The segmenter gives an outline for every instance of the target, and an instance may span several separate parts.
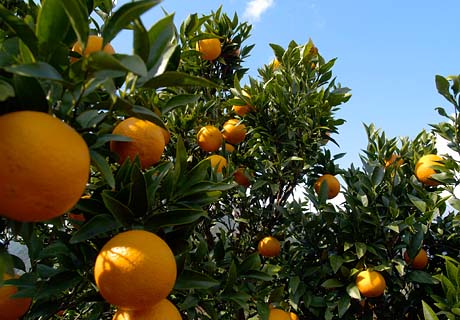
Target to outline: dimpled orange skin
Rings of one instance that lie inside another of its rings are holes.
[[[281,246],[279,240],[278,241],[275,237],[269,236],[267,236],[259,241],[258,246],[258,250],[259,254],[265,257],[274,257],[279,255],[281,250]]]
[[[420,158],[416,164],[415,171],[416,176],[419,181],[426,185],[432,186],[436,186],[440,184],[438,181],[431,179],[431,176],[436,173],[436,172],[433,166],[440,166],[444,165],[440,162],[444,159],[439,156],[434,154],[428,154]]]
[[[269,320],[291,320],[289,313],[286,312],[280,309],[278,309],[274,308],[270,310],[269,315]]]
[[[219,39],[215,38],[211,38],[209,39],[203,39],[198,41],[196,45],[196,50],[200,52],[201,56],[202,59],[205,60],[212,61],[218,58],[221,54],[221,44]]]
[[[369,270],[365,270],[360,272],[357,276],[356,280],[356,284],[361,294],[366,297],[376,297],[381,296],[384,292],[386,287],[386,283],[384,277],[377,271]]]
[[[112,47],[110,43],[107,43],[102,49],[103,39],[103,38],[99,36],[95,35],[89,35],[88,38],[86,47],[84,53],[82,50],[82,44],[78,41],[73,45],[72,50],[73,51],[78,53],[82,56],[87,56],[92,53],[94,52],[101,51],[105,52],[109,54],[114,54],[115,52],[114,48]],[[74,62],[80,59],[73,57],[71,57],[71,61]]]
[[[206,125],[200,129],[197,135],[197,141],[199,146],[203,151],[212,152],[217,151],[221,147],[223,139],[221,133],[217,127],[210,125]]]
[[[4,285],[0,287],[0,320],[17,320],[27,312],[31,304],[32,300],[29,298],[12,298],[11,296],[17,293],[17,286],[8,285]],[[3,280],[9,280],[13,278],[13,276],[6,274],[3,275]],[[15,275],[14,278],[18,278]]]
[[[28,222],[37,221],[44,221],[64,214],[76,204],[84,191],[90,172],[90,157],[87,145],[81,136],[71,127],[60,120],[46,113],[31,111],[19,111],[6,114],[0,117],[0,215],[18,221]]]
[[[170,293],[175,283],[177,274],[175,257],[166,242],[153,233],[141,230],[133,230],[119,233],[106,243],[99,253],[96,260],[94,270],[95,281],[101,295],[106,301],[123,309],[141,309],[165,299]]]
[[[124,120],[117,125],[112,132],[114,134],[125,136],[133,140],[129,142],[117,141],[111,141],[110,146],[110,150],[119,155],[119,162],[122,163],[128,158],[130,158],[132,162],[138,154],[142,169],[147,168],[155,164],[160,160],[165,148],[165,138],[162,129],[157,125],[149,121],[140,119],[133,117],[131,117]]]
[[[212,155],[207,158],[209,160],[213,169],[216,168],[216,172],[218,173],[222,173],[223,168],[226,168],[227,166],[227,161],[223,156],[217,155]]]
[[[169,300],[165,299],[148,308],[136,310],[125,310],[119,309],[115,314],[112,320],[182,320],[180,313],[176,307]]]
[[[328,189],[328,199],[331,199],[337,196],[340,191],[340,185],[337,179],[334,175],[329,174],[325,174],[321,176],[320,176],[315,183],[314,186],[315,191],[319,194],[320,190],[321,190],[321,186],[324,181],[326,181]]]
[[[238,119],[230,119],[224,123],[222,135],[225,140],[226,141],[231,144],[235,145],[240,143],[245,140],[246,134],[247,133],[246,126],[241,123],[240,124]]]

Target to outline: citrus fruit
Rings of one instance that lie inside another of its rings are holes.
[[[217,151],[221,147],[223,139],[221,133],[217,127],[210,125],[206,125],[200,129],[197,135],[197,139],[199,147],[204,151],[211,152]]]
[[[169,130],[163,127],[159,126],[162,132],[164,139],[164,140],[166,146],[170,141],[170,137],[171,137]]]
[[[244,104],[246,105],[234,105],[232,106],[232,110],[237,114],[242,117],[243,116],[251,111],[252,111],[253,107],[249,104]],[[243,89],[242,94],[250,99],[252,97],[244,90]]]
[[[289,315],[291,320],[299,320],[299,317],[294,312],[290,312],[288,313]]]
[[[115,314],[112,320],[182,320],[180,313],[176,307],[167,299],[164,299],[150,307],[144,308],[145,309],[129,310],[119,309]]]
[[[114,48],[112,47],[110,43],[108,43],[103,47],[102,48],[103,42],[103,38],[99,36],[95,35],[89,35],[88,38],[85,50],[83,52],[82,48],[82,44],[79,41],[75,42],[72,48],[72,51],[76,52],[82,56],[87,56],[92,53],[94,52],[101,51],[105,52],[109,54],[114,54],[115,52]],[[74,62],[80,59],[73,57],[71,57],[71,61]]]
[[[402,158],[398,155],[396,154],[392,154],[390,158],[386,160],[385,161],[385,168],[387,168],[395,163],[396,163],[396,166],[401,166],[404,162]]]
[[[415,170],[415,174],[418,180],[422,183],[426,185],[432,186],[436,186],[440,184],[438,181],[431,179],[431,176],[436,173],[436,172],[433,166],[443,166],[442,161],[444,160],[440,156],[433,154],[429,154],[421,157],[416,164]]]
[[[81,136],[71,127],[60,120],[46,113],[31,111],[17,111],[0,116],[0,182],[0,215],[19,221],[45,221],[63,214],[69,210],[77,203],[85,188],[89,177],[90,169],[90,157],[87,145]]]
[[[0,320],[17,320],[27,312],[32,302],[31,298],[13,298],[12,296],[17,293],[18,290],[16,286],[12,285],[4,284],[0,287]],[[18,278],[18,276],[14,276],[7,274],[3,274],[3,280],[9,280],[14,278]]]
[[[406,250],[404,253],[404,259],[413,269],[417,269],[420,270],[425,268],[428,263],[428,256],[426,251],[422,248],[414,258],[411,262],[411,260]]]
[[[274,70],[278,69],[280,67],[280,63],[278,59],[276,58],[274,58],[270,64],[270,67]]]
[[[265,257],[274,257],[279,255],[281,250],[281,246],[279,240],[274,237],[270,236],[267,236],[260,240],[258,244],[258,250],[259,254]]]
[[[358,273],[356,280],[356,284],[361,294],[366,297],[378,297],[384,293],[386,287],[386,283],[384,277],[378,271],[370,270],[365,270]]]
[[[270,309],[268,320],[291,320],[289,313],[286,312],[280,309],[272,308],[274,309]]]
[[[331,199],[337,196],[340,191],[340,185],[338,179],[334,176],[330,174],[324,174],[317,179],[314,185],[314,188],[318,195],[321,189],[321,186],[325,181],[327,185],[327,193],[328,199]]]
[[[147,168],[157,163],[160,159],[164,151],[165,145],[165,139],[162,129],[157,125],[149,121],[139,119],[134,117],[130,117],[122,121],[113,129],[112,133],[118,135],[126,136],[132,139],[132,141],[110,141],[110,150],[119,155],[119,162],[122,163],[129,157],[133,162],[137,154],[143,169]]]
[[[225,143],[225,148],[226,152],[231,153],[235,151],[235,147],[232,145],[228,143]]]
[[[174,286],[176,278],[176,263],[174,255],[165,241],[153,233],[141,230],[132,230],[117,234],[105,244],[99,253],[95,262],[94,273],[96,284],[103,298],[110,303],[122,309],[141,309],[148,305],[152,305],[166,298]]]
[[[226,168],[227,166],[227,161],[223,156],[217,155],[212,155],[207,158],[208,159],[209,159],[211,166],[214,170],[214,167],[217,173],[222,173],[223,168]]]
[[[225,140],[229,143],[233,144],[233,145],[241,143],[245,138],[247,133],[246,126],[243,124],[237,119],[230,119],[224,123],[222,135]]]
[[[249,179],[245,173],[245,169],[241,167],[235,171],[233,175],[234,181],[238,183],[238,184],[247,188],[248,188],[250,184],[250,180]]]
[[[219,39],[215,38],[212,38],[208,39],[203,39],[198,41],[196,45],[196,50],[200,52],[201,56],[202,59],[212,61],[218,58],[221,54],[221,44]]]

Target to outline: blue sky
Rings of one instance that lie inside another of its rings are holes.
[[[339,58],[333,70],[338,82],[352,89],[352,97],[349,102],[343,105],[337,116],[346,120],[346,124],[339,128],[339,135],[334,136],[341,148],[330,146],[333,153],[344,152],[348,154],[338,163],[345,168],[352,162],[360,166],[358,155],[366,147],[367,141],[363,124],[373,123],[390,137],[397,136],[408,136],[413,139],[422,129],[430,129],[428,124],[443,121],[434,109],[438,106],[444,106],[448,112],[454,111],[436,91],[434,80],[436,74],[446,75],[458,73],[460,42],[458,38],[460,1],[446,0],[436,2],[420,1],[372,1],[366,0],[344,1],[298,0],[165,0],[142,17],[147,28],[164,15],[162,9],[175,14],[176,27],[191,13],[206,14],[222,5],[224,12],[231,16],[236,12],[241,19],[249,22],[254,26],[247,44],[256,44],[246,63],[250,75],[257,78],[257,68],[273,60],[273,53],[268,43],[275,43],[285,47],[292,39],[301,45],[312,39],[325,59]],[[117,51],[130,53],[132,45],[125,32],[112,42]],[[118,5],[127,2],[118,0]]]

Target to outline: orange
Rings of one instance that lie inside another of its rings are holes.
[[[267,236],[260,240],[258,244],[258,250],[259,254],[265,257],[274,257],[279,255],[281,250],[281,246],[279,240],[274,237],[270,236]]]
[[[17,320],[27,312],[32,302],[31,298],[14,298],[10,296],[16,294],[18,290],[16,286],[12,285],[3,284],[0,288],[0,320]],[[8,274],[3,274],[3,280],[9,280],[13,278],[18,278],[18,276],[12,276]]]
[[[115,141],[110,141],[110,150],[119,155],[119,162],[122,163],[128,158],[134,160],[137,154],[140,160],[141,166],[144,169],[156,164],[160,159],[164,151],[165,145],[165,139],[162,129],[157,125],[149,121],[140,119],[133,117],[131,117],[124,120],[117,125],[112,132],[113,134],[125,136],[133,139],[129,142]]]
[[[276,58],[274,58],[270,64],[270,67],[274,70],[278,69],[280,67],[280,63],[278,59]]]
[[[404,260],[414,269],[418,269],[420,270],[425,268],[428,263],[428,256],[426,251],[422,248],[414,258],[411,263],[410,259],[411,260],[406,250],[404,253]]]
[[[207,158],[208,160],[209,158],[211,166],[214,170],[215,167],[217,173],[222,173],[223,168],[226,168],[227,166],[227,161],[223,156],[217,155],[212,155]]]
[[[81,136],[71,127],[60,120],[46,113],[31,111],[17,111],[0,116],[0,215],[19,221],[44,221],[61,215],[68,211],[77,203],[85,188],[90,174],[90,157],[87,145]]]
[[[78,53],[82,56],[87,56],[92,53],[94,52],[101,51],[105,52],[109,54],[114,54],[115,52],[114,48],[112,47],[110,43],[107,43],[102,49],[103,39],[103,38],[99,36],[95,35],[89,35],[88,38],[86,47],[84,51],[82,49],[82,44],[78,41],[73,45],[72,50],[73,51]],[[74,62],[80,59],[73,57],[72,57],[71,58],[71,62]]]
[[[232,145],[228,143],[225,143],[225,148],[226,152],[231,153],[235,151],[235,147]]]
[[[164,138],[165,144],[166,146],[170,141],[170,134],[169,130],[163,127],[159,126],[162,132]]]
[[[245,105],[234,105],[232,106],[232,110],[238,115],[242,117],[243,116],[253,110],[253,108],[251,105],[247,104]],[[242,94],[250,99],[252,97],[244,90],[243,89]]]
[[[438,181],[431,179],[431,176],[436,173],[436,172],[433,166],[443,166],[442,161],[444,160],[440,156],[433,154],[429,154],[421,157],[416,164],[415,170],[415,174],[418,180],[422,183],[426,185],[432,186],[436,186],[440,184]]]
[[[321,187],[321,185],[325,182],[326,182],[328,190],[328,199],[331,199],[337,196],[340,191],[340,185],[338,179],[334,176],[330,174],[325,174],[321,176],[320,176],[315,183],[314,186],[315,191],[319,194]]]
[[[299,320],[299,317],[294,312],[290,312],[288,313],[289,315],[291,320]]]
[[[76,221],[82,222],[86,221],[86,219],[84,215],[83,214],[79,214],[69,213],[68,215],[69,219]]]
[[[250,184],[250,180],[249,179],[245,173],[245,169],[241,167],[235,171],[233,175],[234,181],[238,183],[238,184],[247,188],[248,188]]]
[[[196,50],[200,52],[201,56],[202,59],[211,61],[217,59],[221,54],[221,44],[219,39],[217,38],[213,38],[209,39],[203,39],[198,41],[196,45]]]
[[[170,293],[175,283],[177,273],[175,257],[166,242],[153,233],[141,230],[132,230],[117,234],[105,244],[99,253],[96,260],[94,270],[95,281],[101,295],[106,301],[123,309],[141,309],[165,299]]]
[[[356,280],[356,284],[361,294],[366,297],[376,297],[381,296],[384,292],[386,287],[386,283],[384,277],[377,271],[369,270],[365,270],[358,273]]]
[[[204,151],[211,152],[217,151],[221,147],[223,139],[221,133],[217,127],[210,125],[206,125],[200,129],[197,135],[197,139],[199,147]]]
[[[291,320],[289,313],[286,312],[280,309],[272,308],[274,309],[270,309],[268,320]]]
[[[402,158],[398,155],[396,154],[392,154],[390,158],[386,160],[385,161],[385,168],[387,168],[392,165],[392,164],[396,162],[396,166],[398,167],[402,165],[404,162]]]
[[[229,143],[233,144],[233,145],[241,143],[245,138],[247,133],[246,126],[243,124],[237,119],[230,119],[224,123],[222,135],[225,140]]]
[[[115,314],[112,320],[182,320],[180,313],[176,307],[167,299],[164,299],[150,307],[143,309],[133,310],[129,310],[119,309]]]

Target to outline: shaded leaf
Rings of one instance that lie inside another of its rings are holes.
[[[100,214],[93,217],[88,221],[81,226],[79,230],[74,233],[70,240],[70,243],[73,244],[85,241],[107,233],[117,229],[121,227],[121,224],[111,216],[107,214]]]

